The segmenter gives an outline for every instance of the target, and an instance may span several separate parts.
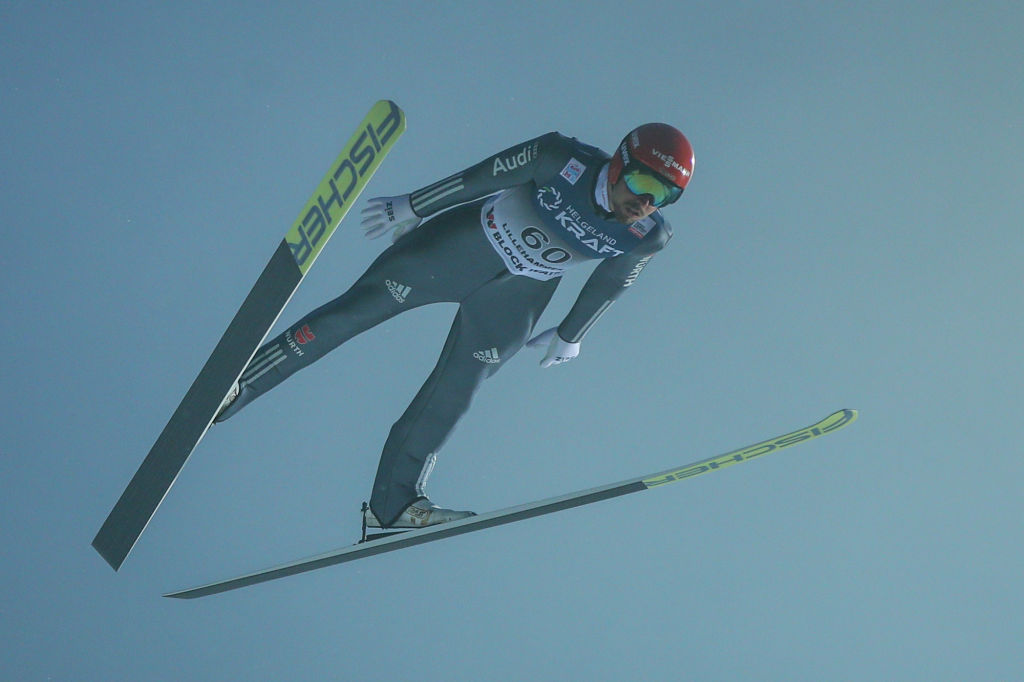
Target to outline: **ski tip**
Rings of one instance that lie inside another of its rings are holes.
[[[859,410],[851,408],[845,408],[838,411],[835,415],[843,415],[846,419],[845,423],[849,423],[855,421],[859,416]]]
[[[833,413],[827,417],[815,427],[826,433],[842,428],[852,423],[858,418],[859,414],[858,410],[850,408],[844,408]]]
[[[398,119],[398,130],[403,133],[406,129],[407,122],[404,110],[395,102],[389,99],[381,99],[376,102],[371,109],[369,116],[382,119]]]

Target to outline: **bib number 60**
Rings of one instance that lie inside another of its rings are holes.
[[[525,245],[534,250],[539,250],[550,242],[550,238],[542,231],[536,227],[530,226],[522,231],[521,237]],[[557,265],[565,262],[571,259],[571,254],[564,249],[556,247],[550,247],[541,252],[540,256],[545,262]]]

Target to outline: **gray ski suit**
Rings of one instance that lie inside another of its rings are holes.
[[[217,419],[223,421],[288,377],[356,335],[404,311],[434,302],[455,302],[460,305],[437,365],[404,413],[393,426],[383,450],[370,501],[373,512],[386,526],[423,493],[423,486],[437,453],[465,412],[481,383],[511,359],[530,337],[565,270],[583,261],[601,260],[558,328],[560,338],[578,343],[597,320],[671,237],[671,228],[659,212],[632,224],[619,223],[607,209],[607,153],[553,132],[497,153],[464,171],[410,194],[413,211],[421,217],[434,216],[387,248],[347,292],[309,314],[259,349],[242,376],[239,397]]]

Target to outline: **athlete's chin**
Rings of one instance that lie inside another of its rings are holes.
[[[619,209],[614,212],[614,216],[617,221],[624,224],[630,224],[639,220],[644,217],[642,212],[626,208]]]

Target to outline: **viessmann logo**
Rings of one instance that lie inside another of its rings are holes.
[[[677,162],[672,155],[666,155],[656,149],[652,149],[652,154],[663,162],[666,168],[673,168],[680,172],[685,177],[689,177],[691,174],[689,170]]]

